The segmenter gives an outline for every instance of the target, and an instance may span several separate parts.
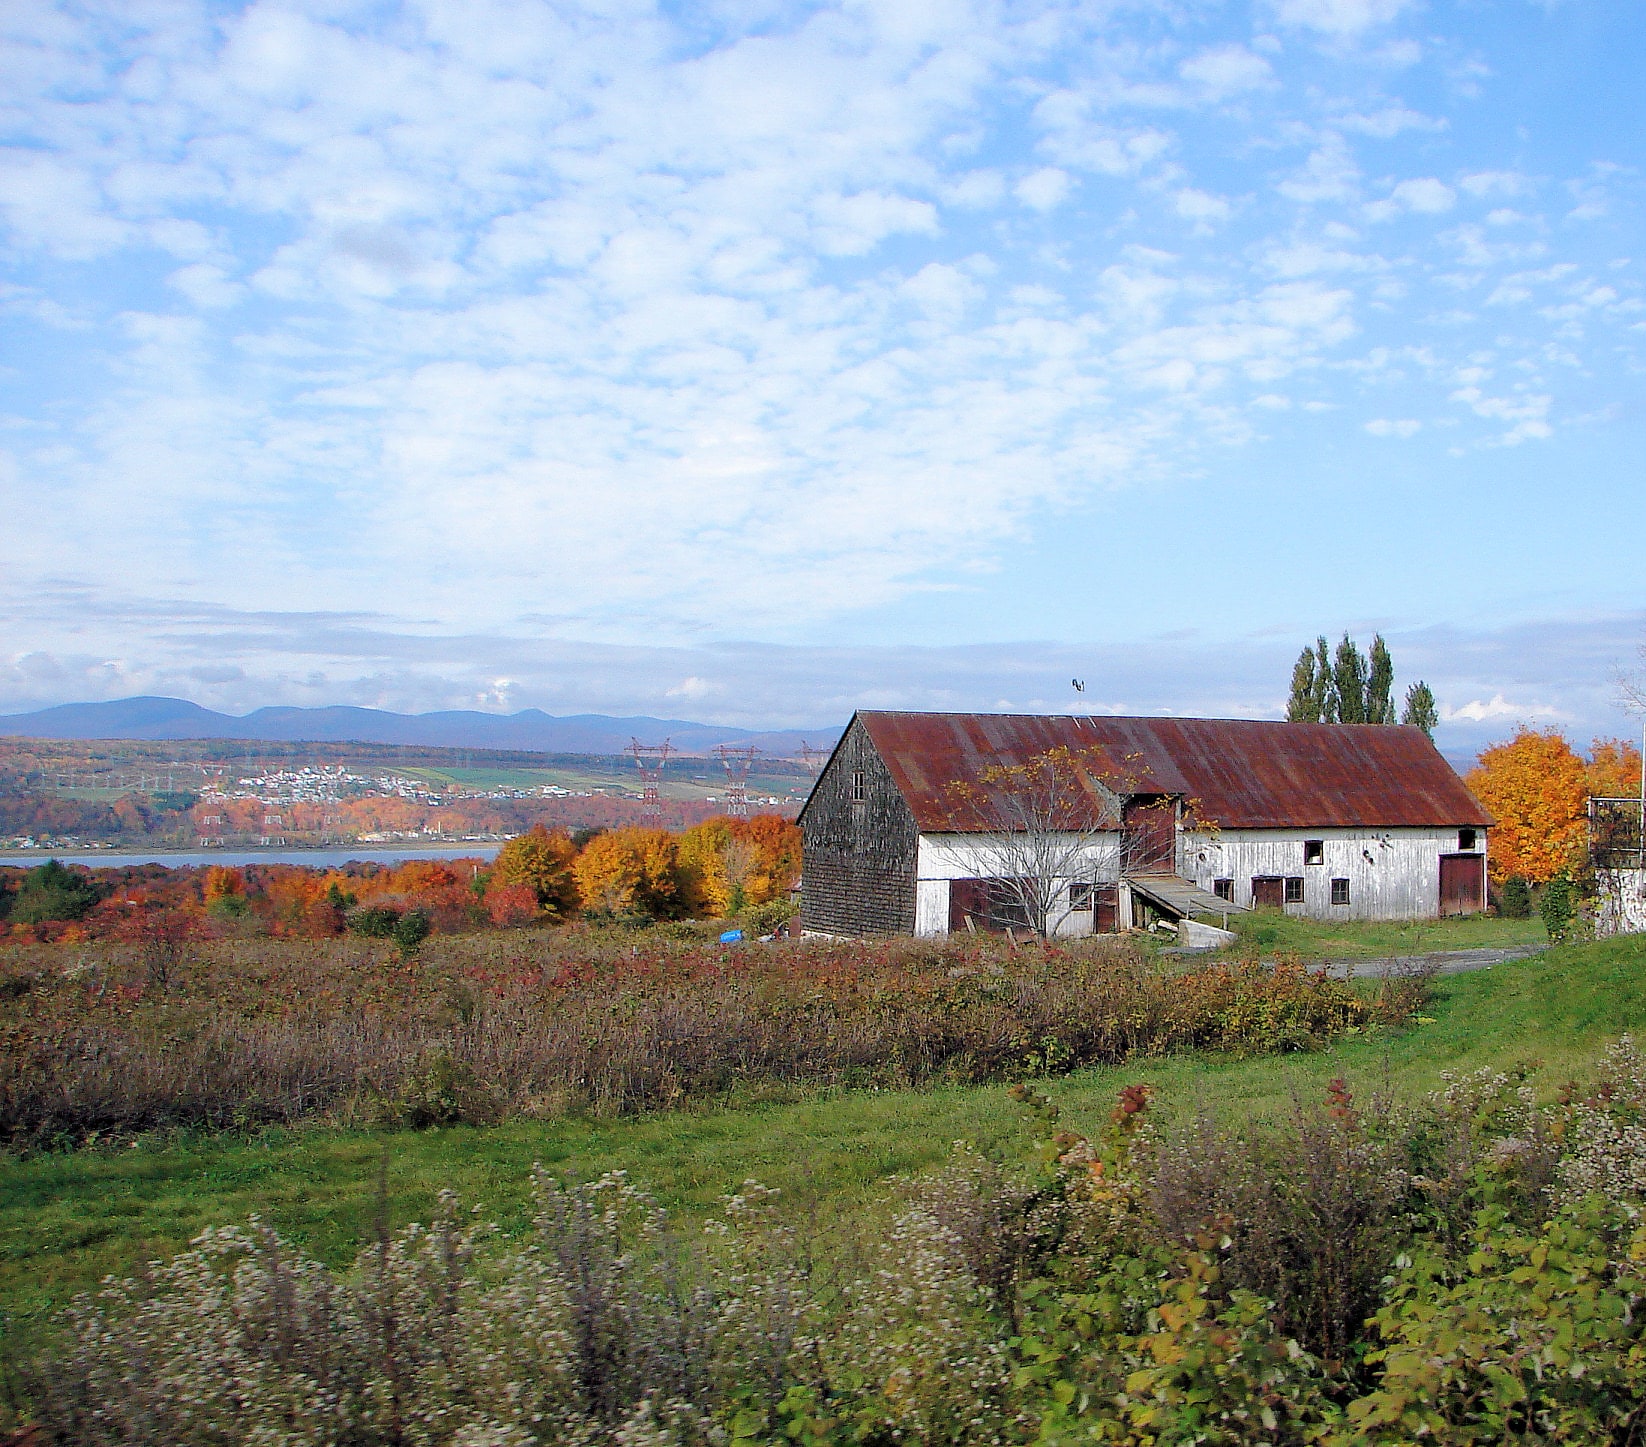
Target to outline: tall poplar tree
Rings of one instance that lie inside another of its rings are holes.
[[[1438,711],[1434,696],[1426,682],[1418,681],[1411,685],[1406,694],[1405,706],[1400,720],[1402,724],[1419,727],[1432,741],[1434,728],[1438,722]]]
[[[1375,635],[1369,653],[1363,653],[1346,631],[1334,652],[1323,635],[1314,646],[1303,649],[1294,665],[1286,715],[1291,722],[1363,723],[1390,725],[1396,723],[1393,658],[1381,634]],[[1421,680],[1409,687],[1400,723],[1420,727],[1432,739],[1438,712],[1432,691]]]
[[[1318,705],[1318,721],[1325,723],[1335,723],[1339,721],[1339,705],[1331,662],[1330,649],[1325,636],[1321,635],[1317,639],[1315,653]]]
[[[1337,648],[1333,664],[1333,676],[1338,706],[1337,722],[1348,724],[1367,722],[1367,688],[1369,668],[1366,659],[1346,631]]]
[[[1370,649],[1366,694],[1366,722],[1378,724],[1392,724],[1397,720],[1393,700],[1394,671],[1391,654],[1380,634],[1375,636]]]
[[[1286,718],[1292,722],[1335,722],[1337,710],[1329,646],[1322,636],[1314,647],[1305,647],[1294,666]]]

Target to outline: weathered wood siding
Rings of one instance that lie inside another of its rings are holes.
[[[1646,869],[1605,868],[1596,871],[1598,891],[1598,907],[1595,932],[1603,937],[1617,934],[1646,932]]]
[[[1304,900],[1284,905],[1286,912],[1323,920],[1425,919],[1438,916],[1440,904],[1440,857],[1459,852],[1459,830],[1455,828],[1233,830],[1214,835],[1187,833],[1181,837],[1181,876],[1210,891],[1218,879],[1231,879],[1234,903],[1251,905],[1253,878],[1302,878]],[[1332,879],[1348,880],[1348,904],[1332,903]],[[1305,846],[1310,839],[1322,843],[1322,863],[1305,864]],[[1486,831],[1478,828],[1473,852],[1486,853]]]
[[[801,920],[804,930],[853,937],[876,933],[914,933],[916,926],[916,865],[918,832],[914,816],[861,724],[854,721],[818,781],[802,814],[803,854]],[[861,799],[854,799],[854,781],[861,779]]]

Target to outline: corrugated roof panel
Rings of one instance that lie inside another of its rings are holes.
[[[1181,794],[1201,822],[1227,828],[1394,827],[1489,826],[1494,822],[1420,729],[1396,726],[1294,724],[1268,721],[863,711],[859,717],[925,832],[968,832],[1004,826],[1005,820],[991,809],[983,777],[989,768],[1020,766],[1056,747],[1067,747],[1118,794]]]

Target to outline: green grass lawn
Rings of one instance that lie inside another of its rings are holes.
[[[386,1156],[390,1215],[396,1222],[428,1215],[435,1191],[448,1185],[508,1228],[525,1220],[532,1162],[576,1178],[621,1168],[688,1215],[700,1214],[751,1175],[831,1214],[862,1209],[891,1176],[925,1169],[943,1158],[957,1138],[1012,1155],[1027,1149],[1032,1140],[1003,1086],[906,1092],[849,1092],[810,1100],[607,1121],[574,1119],[389,1134],[312,1129],[245,1138],[202,1138],[137,1149],[91,1150],[0,1161],[0,1323],[29,1336],[47,1312],[107,1273],[124,1273],[183,1246],[200,1228],[261,1215],[308,1251],[334,1264],[348,1260],[370,1230],[380,1164]],[[1192,1057],[1137,1062],[1053,1081],[1046,1086],[1073,1125],[1101,1123],[1121,1086],[1141,1079],[1155,1086],[1168,1113],[1206,1108],[1235,1117],[1273,1114],[1341,1072],[1367,1090],[1387,1079],[1406,1095],[1434,1089],[1443,1072],[1542,1060],[1545,1090],[1587,1072],[1597,1051],[1624,1031],[1646,1030],[1646,938],[1552,949],[1540,956],[1437,982],[1428,1022],[1391,1037],[1350,1037],[1315,1055],[1239,1059]]]
[[[1240,936],[1239,950],[1255,945],[1267,952],[1282,953],[1293,952],[1312,958],[1372,958],[1474,948],[1544,946],[1548,937],[1540,918],[1516,920],[1478,914],[1437,920],[1331,923],[1291,916],[1273,909],[1229,915],[1229,927]]]

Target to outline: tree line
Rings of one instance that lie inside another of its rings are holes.
[[[1392,656],[1381,635],[1375,635],[1369,651],[1363,653],[1346,631],[1334,651],[1323,634],[1313,646],[1305,646],[1293,668],[1287,712],[1287,721],[1335,724],[1396,724],[1397,718],[1394,697],[1395,674]],[[1426,682],[1419,680],[1409,686],[1397,722],[1420,728],[1431,738],[1439,717],[1434,695]]]

